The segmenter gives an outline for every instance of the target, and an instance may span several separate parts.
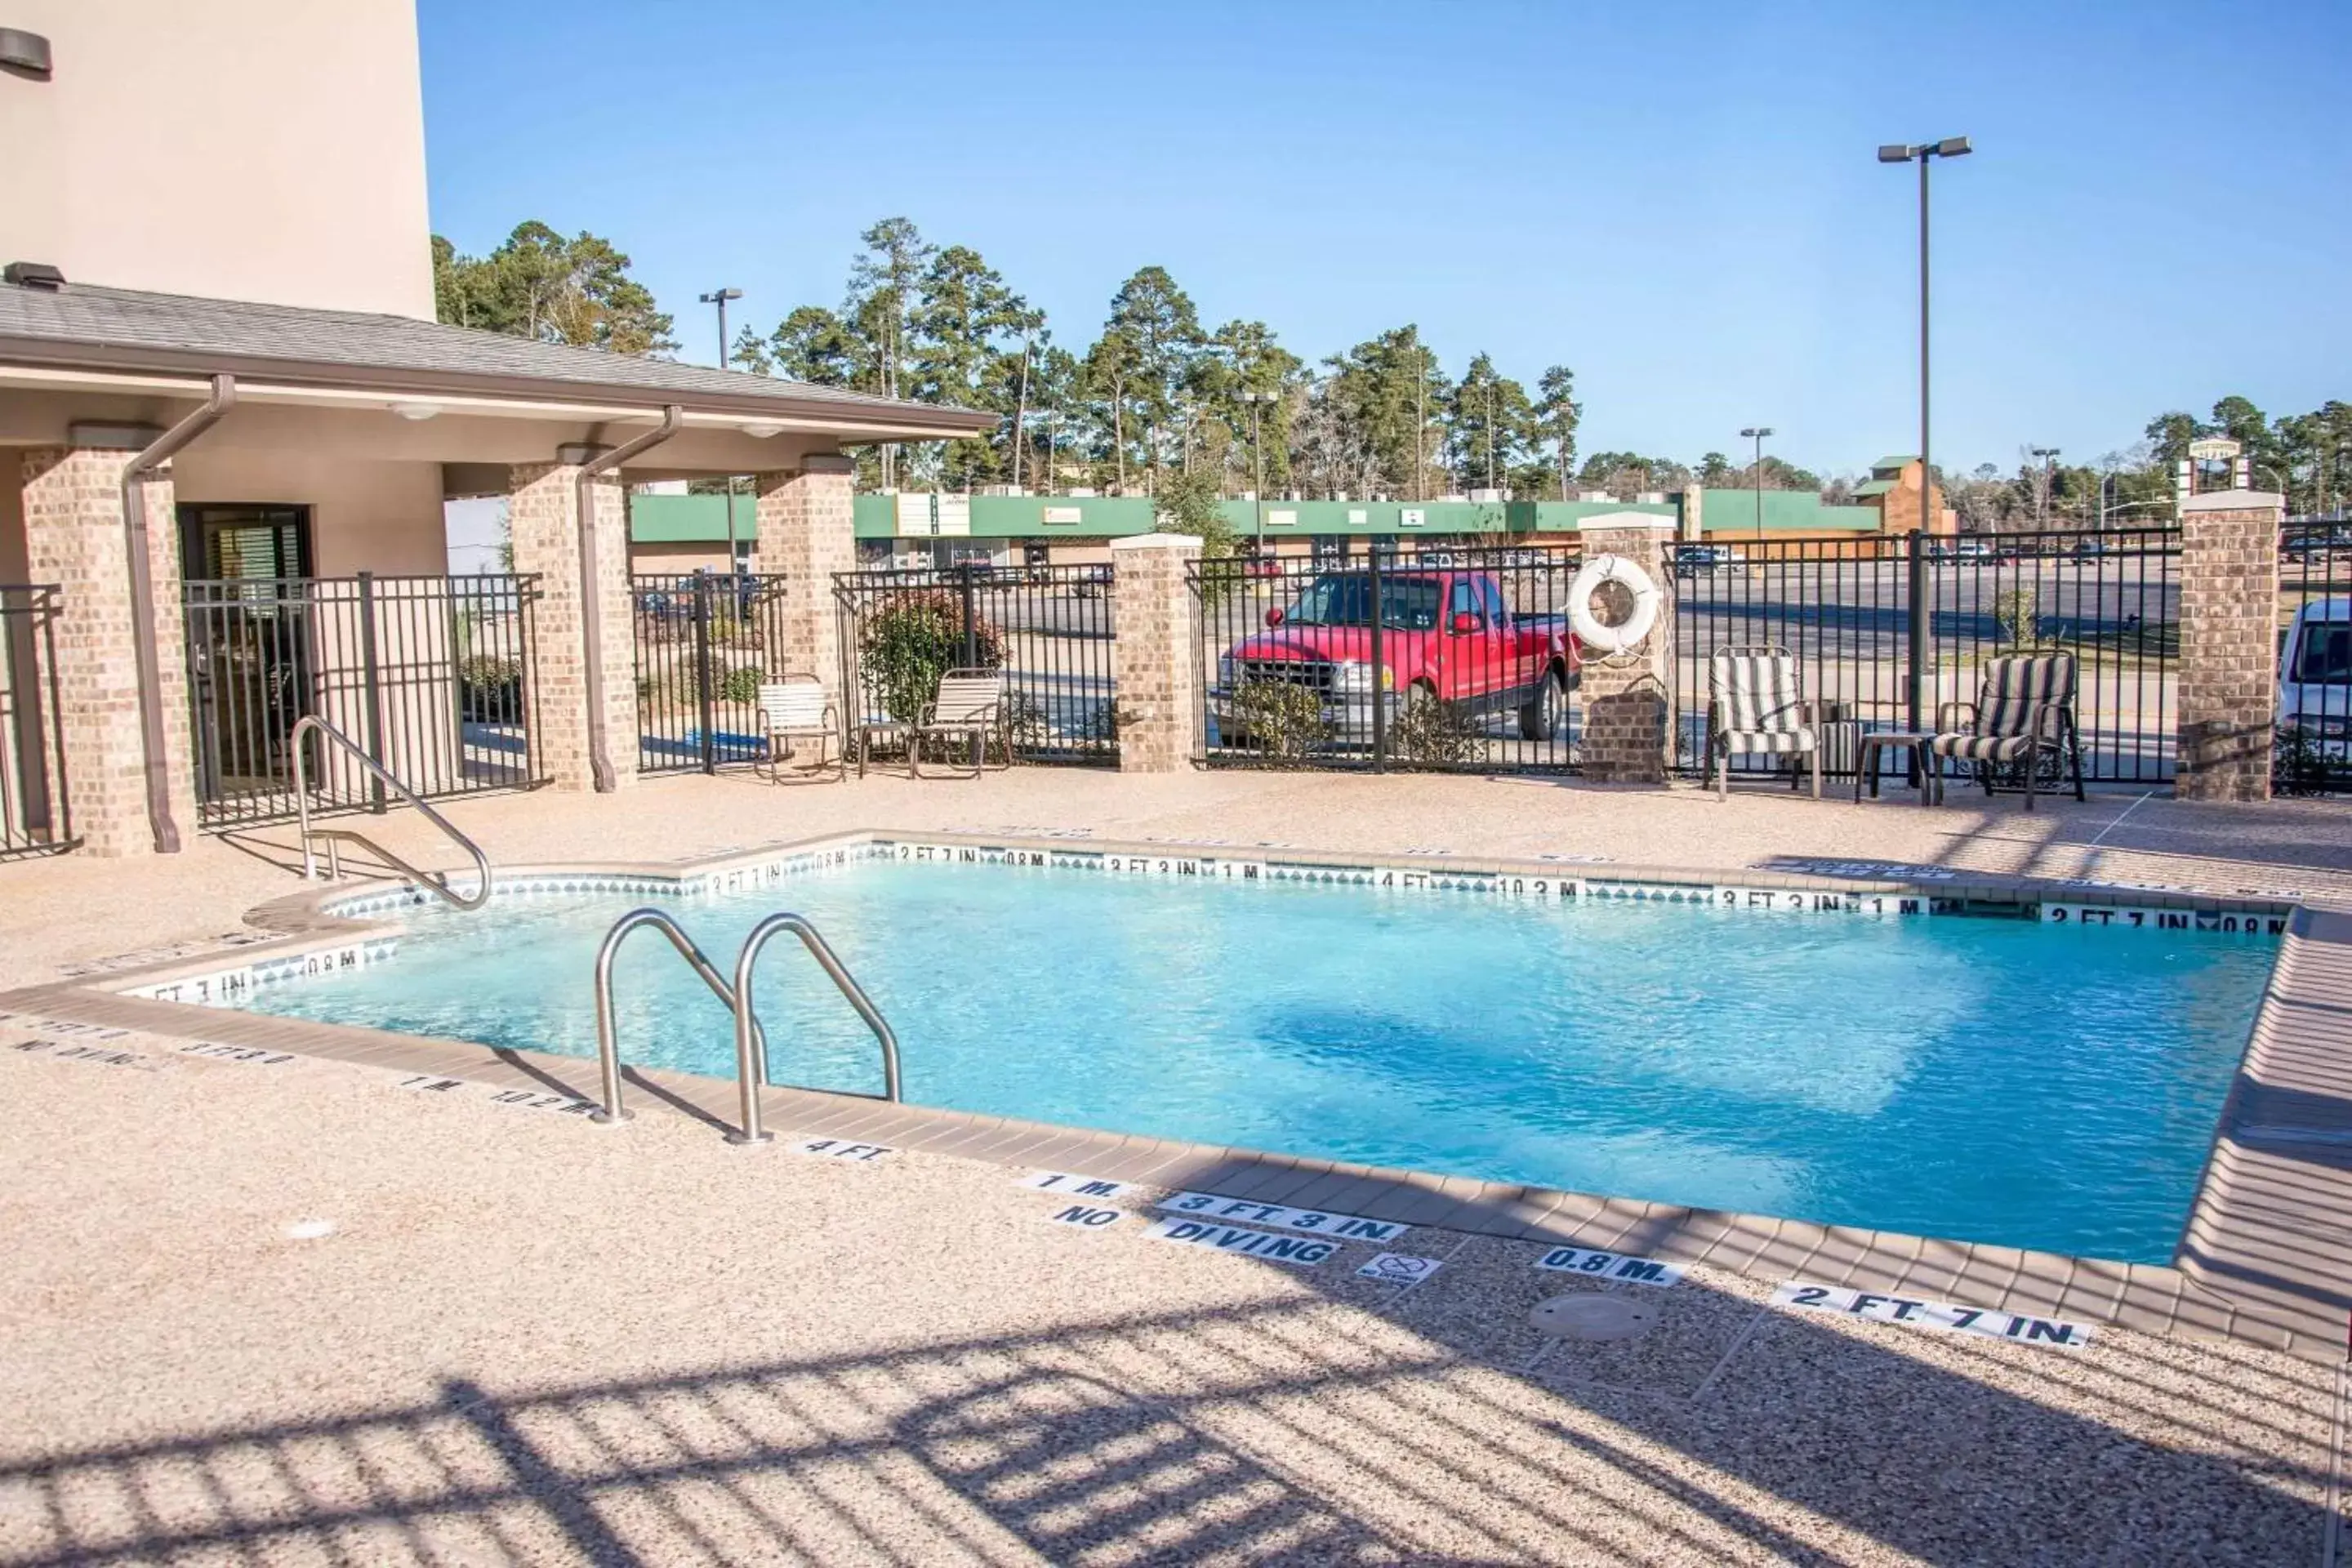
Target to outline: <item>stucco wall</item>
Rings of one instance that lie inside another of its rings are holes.
[[[5,148],[5,259],[52,262],[72,281],[197,295],[433,318],[417,34],[412,0],[11,0],[0,22],[48,37],[55,68],[47,81],[0,73],[0,148]]]
[[[314,567],[320,576],[341,576],[364,569],[385,574],[443,574],[447,569],[439,466],[429,462],[370,461],[284,451],[262,451],[199,443],[180,456],[173,464],[180,502],[268,502],[306,504],[312,508]],[[495,570],[494,562],[477,569]]]

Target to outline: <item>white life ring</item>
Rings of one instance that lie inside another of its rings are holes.
[[[1603,655],[1620,654],[1639,645],[1652,630],[1659,614],[1661,593],[1655,583],[1637,563],[1613,554],[1602,554],[1586,563],[1570,584],[1567,605],[1571,626],[1580,644]],[[1603,624],[1594,613],[1593,598],[1602,584],[1612,582],[1622,584],[1633,595],[1633,610],[1624,623],[1614,626]]]

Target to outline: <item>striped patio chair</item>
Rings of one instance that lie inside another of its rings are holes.
[[[1979,780],[1990,795],[1999,774],[2012,768],[2021,773],[2027,810],[2032,810],[2045,764],[2050,765],[2052,787],[2059,787],[2070,773],[2076,800],[2084,799],[2075,712],[2077,667],[2074,656],[2066,652],[1998,657],[1985,662],[1976,703],[1941,703],[1928,749],[1933,758],[1952,758],[1975,764]]]
[[[1747,646],[1717,648],[1709,659],[1708,752],[1716,773],[1718,799],[1727,799],[1730,756],[1736,752],[1811,756],[1811,795],[1821,797],[1822,757],[1817,705],[1803,697],[1794,658],[1787,647]],[[1792,789],[1799,776],[1791,770]]]
[[[766,773],[771,782],[782,782],[781,759],[803,742],[815,741],[815,761],[810,777],[821,776],[826,770],[826,749],[829,743],[835,749],[830,771],[836,781],[845,776],[845,755],[839,751],[839,730],[834,707],[821,680],[811,675],[793,675],[779,682],[762,684],[757,689],[763,734]]]
[[[988,742],[992,736],[1003,750],[1004,765],[1011,766],[1010,742],[1003,726],[1004,678],[1002,669],[960,668],[944,672],[934,699],[923,718],[909,729],[909,759],[912,773],[920,777],[922,754],[929,743],[967,740],[973,750],[970,776],[977,777],[986,765]]]

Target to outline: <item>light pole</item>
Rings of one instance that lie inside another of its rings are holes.
[[[1881,144],[1876,158],[1883,163],[1917,163],[1918,170],[1919,277],[1919,457],[1922,471],[1921,524],[1913,540],[1908,577],[1910,599],[1908,650],[1907,728],[1917,732],[1922,727],[1928,659],[1927,559],[1920,534],[1931,531],[1933,490],[1930,444],[1930,329],[1929,163],[1932,159],[1965,156],[1972,151],[1969,138],[1960,136],[1921,144]]]
[[[2032,447],[2031,454],[2043,463],[2037,506],[2037,529],[2046,531],[2048,526],[2048,513],[2054,473],[2053,458],[2061,449],[2054,447]]]
[[[716,305],[719,351],[716,364],[724,371],[728,362],[727,307],[730,300],[741,299],[743,293],[740,289],[722,287],[699,296],[699,302]],[[726,532],[728,547],[727,570],[730,579],[739,570],[739,541],[733,508],[733,477],[730,473],[726,479],[725,503]]]
[[[1761,439],[1775,434],[1772,427],[1754,426],[1744,428],[1740,433],[1742,437],[1753,439],[1755,455],[1751,468],[1751,482],[1754,493],[1755,526],[1758,542],[1760,546],[1763,533],[1761,497]]]
[[[1486,395],[1488,461],[1487,467],[1488,490],[1496,490],[1496,437],[1495,416],[1495,384],[1491,377],[1486,385]]]
[[[1256,555],[1263,556],[1265,507],[1262,434],[1259,411],[1262,405],[1275,401],[1277,394],[1244,390],[1238,394],[1239,400],[1248,406],[1251,411],[1254,467],[1255,532],[1254,551]]]

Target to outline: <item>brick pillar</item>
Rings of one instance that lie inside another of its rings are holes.
[[[1114,540],[1110,546],[1114,564],[1112,659],[1120,769],[1124,773],[1171,773],[1185,771],[1204,744],[1203,663],[1199,613],[1187,569],[1201,557],[1201,540],[1184,534],[1153,533]]]
[[[835,574],[855,570],[856,563],[853,502],[854,462],[844,456],[811,455],[798,472],[766,472],[754,477],[756,537],[751,569],[782,578],[776,632],[782,647],[774,655],[771,675],[814,674],[824,683],[845,720],[851,717],[842,698],[838,621],[833,591]]]
[[[1665,552],[1675,531],[1674,518],[1623,512],[1588,518],[1580,531],[1584,561],[1612,553],[1638,564],[1662,591],[1660,612],[1653,628],[1641,646],[1614,660],[1605,660],[1592,650],[1586,650],[1576,702],[1581,712],[1579,760],[1583,775],[1596,782],[1664,784],[1674,763],[1675,714],[1673,655],[1675,581]]]
[[[2260,801],[2270,797],[2278,671],[2279,533],[2284,515],[2284,497],[2271,492],[2218,491],[2186,498],[2182,503],[2176,795],[2189,800]]]
[[[509,479],[509,527],[515,572],[540,576],[530,678],[534,692],[532,749],[539,771],[558,789],[587,791],[594,788],[589,741],[587,675],[583,647],[575,464],[550,463],[514,467]],[[598,588],[591,610],[599,616],[606,749],[616,789],[635,784],[639,746],[625,491],[616,476],[604,475],[593,484]]]
[[[111,857],[144,857],[155,849],[146,800],[146,762],[142,741],[120,479],[133,453],[114,449],[41,447],[22,454],[23,506],[30,580],[60,584],[62,604],[55,641],[65,768],[74,827],[86,853]],[[190,733],[182,582],[173,487],[167,478],[143,486],[153,598],[147,609],[155,630],[171,810],[184,847],[197,830]]]

